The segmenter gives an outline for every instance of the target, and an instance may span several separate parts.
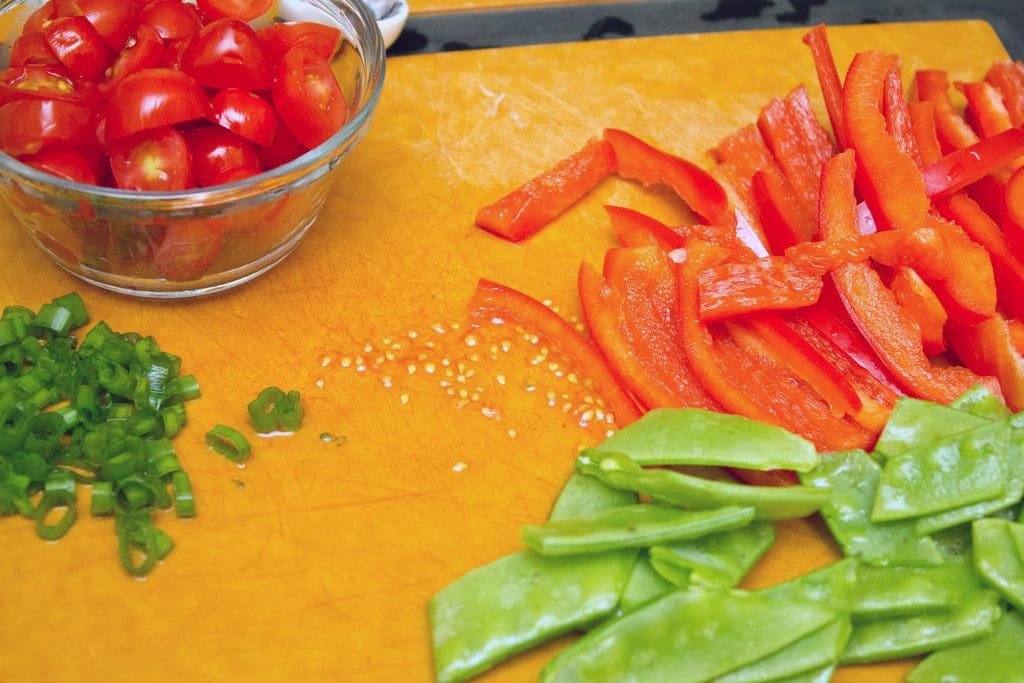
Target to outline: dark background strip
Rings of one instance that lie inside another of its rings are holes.
[[[995,29],[1011,56],[1018,59],[1024,57],[1024,2],[1016,0],[645,0],[638,2],[625,2],[456,12],[411,16],[403,33],[389,51],[391,56],[472,49],[626,37],[807,26],[819,23],[848,24],[964,19],[987,20]]]

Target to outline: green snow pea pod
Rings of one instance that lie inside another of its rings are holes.
[[[987,419],[962,410],[936,403],[902,396],[897,402],[875,446],[875,453],[887,458],[891,458],[949,436],[973,429],[989,422]]]
[[[975,569],[985,582],[997,590],[1009,602],[1019,609],[1024,609],[1024,564],[1009,527],[1014,523],[998,519],[982,519],[975,521],[972,525],[973,553]]]
[[[1004,419],[1011,416],[1011,412],[1001,399],[997,397],[982,384],[977,384],[951,403],[950,407],[959,410],[984,418],[992,420]]]
[[[775,653],[716,679],[713,683],[767,683],[798,676],[816,673],[824,667],[830,667],[835,665],[843,651],[852,629],[849,618],[837,619],[820,629],[805,636]]]
[[[779,427],[734,415],[689,408],[681,409],[662,408],[651,411],[639,420],[621,429],[594,449],[600,451],[625,454],[642,465],[700,465],[723,466],[759,470],[784,470],[807,471],[816,465],[818,458],[812,443]]]
[[[1008,524],[1008,530],[1018,554],[1024,563],[1024,523],[1016,522]]]
[[[647,553],[643,553],[638,559],[634,566],[622,595],[619,607],[622,613],[628,613],[654,600],[669,592],[677,589],[677,585],[664,579],[659,573],[654,570]]]
[[[991,635],[968,643],[937,652],[929,656],[910,672],[906,678],[907,683],[1019,683],[1024,680],[1024,650],[1021,646],[1024,641],[1024,617],[1018,612],[1010,612],[999,621]]]
[[[429,605],[435,672],[440,683],[463,681],[514,655],[549,639],[584,626],[609,615],[615,610],[636,557],[636,551],[628,550],[575,557],[548,558],[529,551],[516,553],[469,572],[437,593]],[[597,510],[623,506],[635,501],[635,497],[607,487],[588,477],[573,474],[560,496],[551,516],[576,516]]]
[[[1008,421],[991,423],[930,443],[889,459],[882,471],[871,519],[876,522],[918,517],[962,507],[1001,496],[1006,491],[1007,469],[1007,452],[1010,447],[1010,426]]]
[[[736,586],[771,546],[775,539],[775,528],[773,522],[762,520],[744,528],[712,535],[686,542],[652,547],[650,551],[651,563],[657,572],[670,581],[677,583],[674,577],[687,576],[689,583],[725,588]]]
[[[858,583],[852,611],[854,622],[909,616],[952,609],[963,593],[972,586],[977,587],[977,581],[969,564],[961,562],[931,567],[909,567],[903,566],[877,567],[863,565],[858,568]]]
[[[840,664],[866,663],[889,660],[917,655],[957,645],[989,635],[1003,613],[997,593],[984,589],[975,589],[966,593],[953,610],[906,617],[876,620],[855,625]]]
[[[724,481],[714,481],[663,469],[644,469],[626,455],[592,450],[584,450],[577,459],[577,470],[597,478],[613,487],[647,494],[656,501],[688,508],[702,509],[729,506],[754,507],[759,518],[785,519],[808,516],[826,504],[830,498],[830,491],[804,486],[776,487],[747,486]]]
[[[832,491],[830,501],[821,509],[821,513],[833,536],[846,555],[870,564],[882,566],[893,564],[920,565],[937,565],[943,560],[935,542],[931,538],[917,537],[913,520],[872,523],[870,515],[882,469],[880,465],[862,450],[823,454],[821,465],[811,472],[799,475],[803,484]]]
[[[557,556],[601,552],[629,548],[644,548],[655,544],[693,539],[710,534],[737,529],[748,525],[754,520],[755,512],[753,508],[730,507],[693,511],[654,504],[637,504],[599,511],[586,516],[552,521],[543,526],[525,525],[522,529],[522,540],[534,551],[546,556]]]

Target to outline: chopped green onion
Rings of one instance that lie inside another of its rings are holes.
[[[243,462],[251,452],[251,446],[242,434],[233,428],[218,424],[206,434],[206,442],[211,448],[230,460],[237,462]]]
[[[183,471],[173,473],[171,481],[175,497],[175,509],[176,513],[179,518],[191,518],[195,516],[195,506],[191,484],[190,480],[187,473]]]
[[[185,375],[187,376],[178,377],[167,382],[166,389],[166,401],[169,403],[178,403],[184,400],[191,400],[197,398],[201,395],[198,382],[193,375]]]
[[[154,526],[150,514],[144,511],[120,513],[116,516],[115,524],[119,541],[119,555],[122,565],[130,574],[140,577],[149,573],[173,548],[173,543],[168,535]],[[142,561],[137,563],[132,550],[136,550],[142,554]]]
[[[94,516],[103,516],[113,514],[115,509],[115,503],[116,499],[113,482],[97,481],[92,485],[91,514]]]
[[[51,490],[44,493],[37,506],[34,513],[37,535],[44,540],[56,540],[64,536],[77,519],[77,511],[75,505],[75,495],[64,490]],[[46,516],[53,510],[61,506],[65,507],[65,512],[57,522],[51,525],[45,522]]]
[[[296,431],[301,425],[304,415],[304,411],[301,404],[299,392],[293,390],[288,393],[284,400],[278,402],[276,409],[279,425],[284,431]]]
[[[44,492],[51,492],[62,491],[74,496],[76,492],[76,483],[73,473],[62,470],[56,470],[48,475],[44,483]]]
[[[248,406],[248,410],[252,427],[257,433],[270,433],[278,430],[287,431],[296,431],[301,425],[304,413],[299,392],[293,390],[286,394],[280,389],[276,387],[266,387]]]

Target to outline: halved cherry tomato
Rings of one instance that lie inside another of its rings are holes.
[[[89,145],[94,136],[95,120],[93,109],[78,104],[54,100],[21,99],[0,106],[0,149],[13,156],[36,153],[51,146],[64,145],[75,147]]]
[[[44,32],[48,45],[60,61],[77,77],[88,80],[96,80],[113,61],[113,53],[103,38],[87,19],[81,16],[70,16],[56,19],[46,25]]]
[[[197,5],[204,15],[210,20],[225,18],[231,18],[246,21],[254,20],[269,11],[273,4],[273,0],[197,0]]]
[[[23,65],[8,69],[0,74],[0,105],[19,99],[53,99],[79,103],[88,106],[93,106],[97,100],[96,88],[90,84],[77,85],[63,67],[55,65]]]
[[[236,169],[247,168],[259,171],[259,160],[253,145],[243,138],[218,126],[208,125],[185,131],[184,136],[192,155],[193,175],[196,186],[205,187],[217,184],[219,178],[223,173]]]
[[[222,127],[233,132],[250,141],[262,146],[269,146],[273,141],[277,122],[277,118],[272,107],[266,100],[251,92],[239,89],[227,89],[219,92],[211,99],[210,119]]]
[[[170,68],[180,70],[183,60],[184,54],[192,40],[189,37],[168,42],[163,48],[163,54],[161,60],[160,65],[166,68]]]
[[[108,71],[109,75],[107,81],[99,88],[103,92],[110,92],[123,78],[141,69],[155,68],[160,66],[164,55],[164,49],[162,41],[154,28],[146,24],[140,24],[136,29],[134,44],[124,49]]]
[[[158,274],[169,280],[176,281],[190,280],[198,277],[208,270],[219,254],[223,243],[222,234],[214,222],[202,219],[173,223],[168,227],[163,239],[154,254],[154,268]]]
[[[284,123],[277,119],[273,141],[267,146],[257,147],[257,151],[262,169],[272,169],[289,162],[303,154],[307,150],[295,137]]]
[[[191,169],[191,153],[181,133],[168,125],[141,132],[119,140],[112,145],[110,151],[110,164],[115,180],[119,188],[147,191],[172,191],[186,189],[192,186]]]
[[[261,169],[247,167],[245,168],[235,168],[226,170],[215,176],[210,184],[212,186],[242,181],[262,173]]]
[[[341,31],[334,27],[314,22],[286,22],[272,24],[258,30],[257,34],[262,42],[268,59],[273,63],[278,62],[291,48],[300,46],[309,48],[326,61],[330,61],[339,50],[342,37]]]
[[[43,33],[46,24],[58,18],[68,16],[79,16],[83,14],[79,4],[73,0],[49,0],[38,9],[38,10],[28,17],[22,29],[22,34]]]
[[[114,90],[106,109],[106,140],[110,142],[143,130],[184,122],[205,117],[208,107],[207,95],[191,76],[171,69],[152,68],[136,71],[123,78]]]
[[[133,2],[122,0],[79,0],[78,4],[82,13],[103,38],[111,49],[116,52],[122,49],[131,34],[135,24],[136,8]]]
[[[272,95],[274,104],[280,117],[299,141],[310,149],[322,143],[339,130],[347,120],[348,110],[344,95],[327,61],[307,47],[295,47],[288,52],[278,65]]]
[[[233,19],[221,19],[204,26],[193,39],[183,56],[182,70],[194,76],[201,84],[216,88],[239,88],[257,90],[269,88],[271,84],[271,69],[255,31],[246,23]]]
[[[184,3],[180,0],[156,0],[149,4],[139,13],[138,18],[140,24],[148,24],[154,28],[162,40],[169,41],[189,37],[196,34],[203,25],[202,17],[197,9],[192,5]]]
[[[57,149],[45,150],[35,155],[24,155],[18,159],[28,165],[66,180],[81,183],[94,185],[98,183],[98,175],[93,161],[84,154],[75,149]]]
[[[9,57],[9,66],[18,66],[28,64],[46,64],[61,65],[60,61],[50,47],[44,35],[39,32],[23,34],[13,43]]]

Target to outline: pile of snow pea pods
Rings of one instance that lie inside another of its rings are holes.
[[[853,451],[818,454],[810,442],[779,428],[736,416],[691,409],[657,409],[592,449],[583,451],[546,524],[522,528],[526,549],[471,571],[436,594],[429,605],[436,676],[443,683],[464,681],[527,649],[574,630],[586,633],[543,669],[543,682],[628,681],[687,683],[806,683],[830,681],[837,667],[928,654],[906,678],[912,683],[1024,682],[1024,524],[1020,520],[1024,483],[1024,413],[1013,415],[983,387],[976,387],[949,406],[908,398],[900,399],[872,453]],[[845,557],[830,565],[778,585],[756,590],[738,589],[738,584],[775,541],[775,521],[820,514]],[[796,471],[802,483],[791,487],[759,487],[732,483],[718,467]]]

